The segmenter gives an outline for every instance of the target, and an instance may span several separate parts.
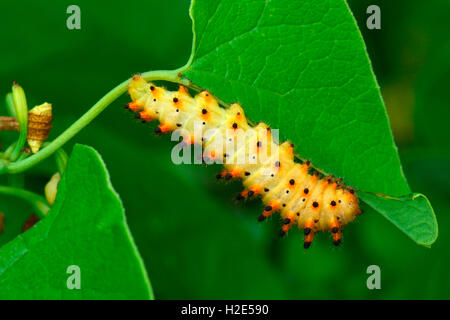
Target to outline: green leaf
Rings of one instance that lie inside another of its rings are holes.
[[[125,118],[119,107],[113,111],[114,117],[121,119],[121,131],[114,130],[114,126],[91,126],[77,137],[98,147],[121,196],[127,211],[127,220],[136,243],[148,269],[152,284],[158,299],[233,299],[266,298],[281,299],[287,297],[283,283],[283,274],[269,260],[271,249],[282,250],[287,243],[280,243],[275,230],[270,225],[258,224],[254,210],[260,210],[259,204],[238,205],[231,200],[243,187],[238,181],[228,184],[218,183],[214,176],[221,168],[217,166],[176,165],[171,160],[172,144],[169,137],[159,137],[149,134],[149,127]],[[121,152],[104,143],[106,138],[120,147]],[[302,242],[293,240],[300,251]],[[130,165],[130,159],[136,159],[137,163]],[[323,245],[330,244],[324,241]]]
[[[410,238],[420,245],[429,246],[434,243],[438,235],[438,227],[436,218],[433,210],[426,196],[416,193],[408,196],[404,196],[396,198],[381,196],[369,193],[359,193],[359,195],[367,204],[381,213],[391,222],[404,232]]]
[[[129,298],[148,299],[154,297],[143,265],[126,224],[121,201],[111,186],[108,174],[99,154],[92,148],[76,144],[69,160],[67,168],[59,185],[56,203],[45,218],[29,230],[0,249],[0,298],[41,299],[102,299],[111,298],[118,299]],[[66,283],[69,276],[66,269],[72,265],[79,265],[81,277],[81,290],[69,290]]]
[[[363,40],[348,6],[342,0],[318,1],[314,0],[296,1],[287,0],[257,1],[243,4],[241,0],[194,0],[190,9],[194,25],[194,41],[191,59],[181,73],[201,87],[208,89],[226,103],[240,101],[252,122],[263,121],[280,130],[280,139],[293,141],[302,158],[310,159],[322,172],[345,178],[346,183],[360,190],[398,196],[412,193],[404,176],[382,98],[370,64]],[[375,210],[384,213],[391,208],[386,201],[371,202]],[[405,232],[413,228],[411,220],[402,220],[397,226]],[[426,212],[433,210],[427,201],[420,201],[421,211]],[[435,218],[425,214],[424,219]],[[414,238],[418,243],[423,240]],[[418,233],[409,234],[415,237]]]

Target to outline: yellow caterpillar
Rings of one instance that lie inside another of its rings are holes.
[[[321,177],[316,173],[311,173],[309,160],[302,164],[294,162],[294,146],[289,142],[278,144],[272,136],[271,130],[265,123],[260,123],[256,126],[249,125],[241,107],[237,102],[226,109],[219,106],[217,100],[207,91],[203,91],[192,98],[185,87],[181,86],[178,91],[170,91],[145,81],[139,74],[131,79],[128,91],[133,101],[125,106],[132,111],[139,112],[136,116],[144,121],[159,120],[160,124],[155,129],[155,133],[166,133],[179,129],[185,145],[196,144],[201,145],[203,158],[206,162],[215,161],[223,162],[225,169],[216,177],[225,179],[242,178],[245,190],[238,195],[238,200],[259,195],[266,206],[259,218],[260,222],[275,212],[279,212],[283,222],[281,236],[285,235],[292,225],[297,225],[299,229],[303,229],[305,234],[304,247],[308,249],[316,232],[330,230],[334,244],[339,246],[343,226],[354,220],[356,215],[361,213],[355,191],[332,177]],[[199,126],[203,129],[201,135],[195,134]],[[211,134],[202,134],[207,131]]]

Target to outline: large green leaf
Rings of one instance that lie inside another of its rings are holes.
[[[75,299],[135,298],[148,299],[153,296],[145,270],[125,221],[121,202],[110,183],[108,174],[98,153],[90,147],[77,145],[73,151],[63,178],[59,185],[56,203],[46,217],[35,226],[0,249],[0,298]],[[68,290],[66,283],[68,277],[67,268],[72,265],[79,266],[81,273],[81,290]]]
[[[108,166],[113,181],[117,182],[117,190],[121,195],[127,211],[127,217],[132,233],[147,267],[157,299],[263,299],[274,298],[281,299],[287,297],[282,273],[270,262],[271,250],[276,244],[279,251],[286,243],[279,243],[276,231],[271,226],[278,228],[276,219],[269,224],[258,224],[255,213],[260,210],[259,203],[240,205],[232,200],[242,186],[238,182],[230,184],[217,183],[215,176],[220,166],[175,165],[171,160],[172,144],[169,137],[154,137],[147,125],[124,118],[120,110],[114,110],[115,115],[122,119],[121,131],[116,130],[108,124],[92,126],[77,137],[97,146]],[[103,143],[107,139],[113,140],[115,145],[120,146],[120,152]],[[301,256],[301,242],[293,239],[285,239],[294,242],[297,248],[297,254]],[[328,248],[332,245],[323,240],[322,245]]]
[[[396,196],[411,194],[410,189],[404,176],[384,105],[360,34],[351,12],[345,2],[340,0],[307,0],[299,1],[283,0],[243,2],[239,0],[198,0],[192,2],[191,13],[194,25],[194,41],[191,59],[181,73],[198,85],[208,89],[225,102],[239,101],[244,107],[249,118],[254,121],[263,121],[280,130],[280,137],[294,142],[303,158],[311,159],[322,172],[345,178],[345,182],[361,190]],[[432,212],[428,201],[423,201],[418,204],[402,208],[404,215],[418,216],[424,211]],[[385,215],[392,204],[385,200],[370,204],[373,208]],[[411,228],[414,219],[407,219],[396,225],[404,231]],[[423,216],[431,222],[435,221],[434,214]],[[410,234],[417,243],[423,243]],[[433,232],[437,235],[437,227]]]

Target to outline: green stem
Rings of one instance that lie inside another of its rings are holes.
[[[17,141],[16,141],[12,143],[6,150],[3,156],[4,159],[9,159],[13,151],[14,150],[17,143]]]
[[[66,168],[68,160],[68,156],[66,152],[65,152],[63,148],[61,148],[57,150],[54,155],[56,164],[58,171],[60,174],[62,176]]]
[[[5,186],[0,186],[0,194],[15,196],[23,199],[29,202],[34,208],[39,218],[42,219],[45,217],[50,208],[46,200],[41,196],[29,191],[18,188],[11,187]]]
[[[4,167],[0,169],[0,173],[18,173],[26,170],[47,158],[60,148],[86,126],[93,120],[108,106],[124,93],[127,91],[130,78],[120,84],[109,92],[102,98],[81,117],[46,147],[42,149],[37,153],[21,161],[13,163],[9,163]],[[178,83],[185,85],[189,85],[189,81],[179,76],[182,69],[167,71],[153,71],[147,72],[141,75],[148,81],[156,81],[160,80]]]

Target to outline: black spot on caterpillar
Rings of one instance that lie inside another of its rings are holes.
[[[262,221],[275,212],[279,212],[283,223],[279,236],[284,236],[294,224],[305,231],[304,247],[309,248],[315,234],[321,231],[330,231],[335,245],[340,245],[343,226],[354,220],[361,212],[355,192],[332,177],[321,178],[317,173],[310,174],[310,162],[298,163],[294,161],[294,145],[289,142],[278,144],[273,141],[270,128],[264,122],[254,126],[249,125],[243,109],[236,102],[226,109],[219,106],[217,100],[205,90],[192,97],[184,86],[173,92],[146,82],[141,76],[137,75],[132,78],[128,91],[133,101],[125,106],[132,111],[139,112],[139,118],[143,121],[159,120],[160,124],[156,129],[155,133],[166,133],[181,128],[184,143],[189,144],[197,143],[202,145],[204,158],[225,160],[224,169],[217,177],[226,179],[241,178],[245,188],[236,199],[243,199],[260,195],[264,204],[264,210],[257,220]],[[197,121],[205,129],[215,130],[213,137],[195,139],[194,125]],[[248,161],[236,161],[241,156]],[[231,152],[227,149],[231,144],[233,147]]]

